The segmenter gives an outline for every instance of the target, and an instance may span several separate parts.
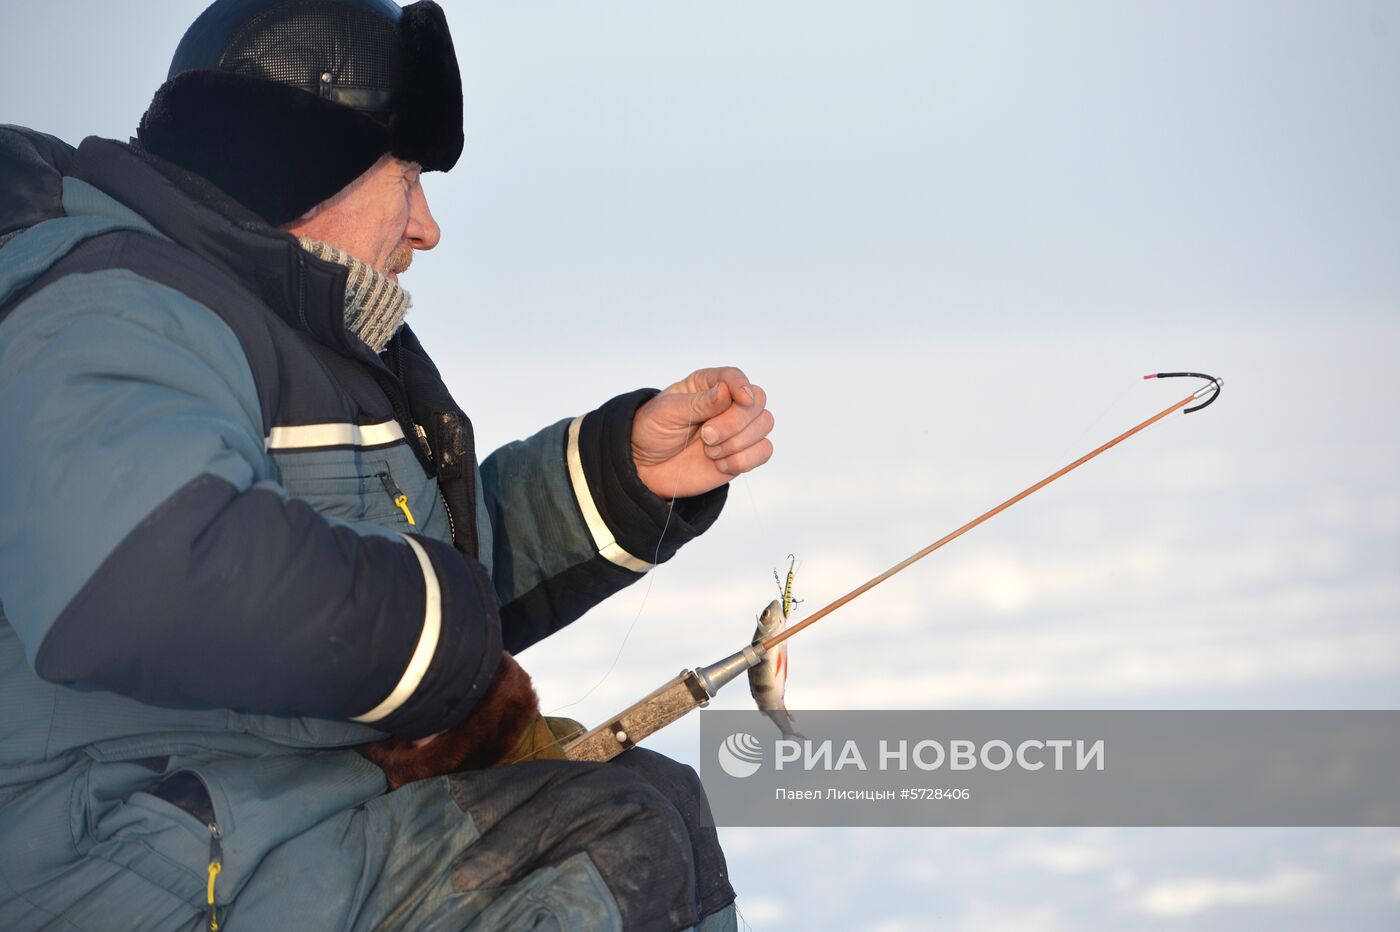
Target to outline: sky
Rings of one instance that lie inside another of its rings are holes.
[[[489,449],[641,385],[663,386],[704,365],[736,364],[767,390],[777,420],[774,461],[734,484],[722,520],[675,559],[522,658],[548,706],[593,725],[686,667],[717,660],[746,641],[789,553],[798,557],[799,618],[1192,390],[1182,381],[1142,382],[1143,373],[1187,369],[1225,377],[1221,401],[1202,414],[1172,415],[793,639],[788,705],[805,708],[1396,708],[1400,701],[1400,449],[1391,377],[1400,313],[1400,2],[1254,2],[445,3],[465,82],[467,146],[456,169],[424,178],[444,239],[406,275],[414,324]],[[1400,914],[1400,831],[1381,829],[805,829],[722,830],[743,919],[753,930],[1389,928]],[[130,135],[200,2],[13,4],[0,43],[0,118],[65,137]],[[695,721],[680,721],[648,744],[696,764]],[[715,705],[742,708],[749,697],[735,685]]]

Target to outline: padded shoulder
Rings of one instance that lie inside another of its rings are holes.
[[[62,200],[62,177],[68,170],[74,154],[73,148],[55,137],[13,125],[0,125],[0,237],[64,215]]]

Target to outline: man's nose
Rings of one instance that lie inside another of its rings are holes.
[[[418,250],[428,250],[434,248],[440,240],[440,229],[430,210],[421,184],[416,184],[413,189],[410,205],[409,221],[405,233],[405,238],[411,247]]]

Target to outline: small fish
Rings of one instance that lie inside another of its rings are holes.
[[[804,738],[793,727],[793,720],[784,703],[784,695],[787,672],[787,642],[783,643],[766,653],[762,661],[748,671],[751,692],[759,709],[771,718],[786,738]],[[782,602],[774,599],[760,615],[753,639],[755,644],[786,629],[786,620]]]

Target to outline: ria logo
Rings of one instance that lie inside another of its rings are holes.
[[[761,741],[750,734],[741,732],[729,735],[720,746],[717,753],[719,763],[724,772],[734,778],[745,778],[754,774],[761,766],[763,757]]]

